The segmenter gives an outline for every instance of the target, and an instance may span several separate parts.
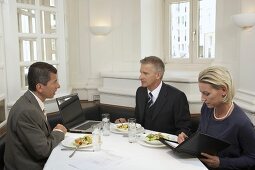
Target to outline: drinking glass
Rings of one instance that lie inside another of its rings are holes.
[[[101,143],[102,145],[101,136],[101,126],[97,124],[98,125],[93,125],[92,128],[92,140],[93,150],[96,151],[100,151],[101,149]]]
[[[102,115],[102,119],[103,133],[104,136],[109,136],[110,134],[110,114],[109,113],[105,113],[103,114]]]
[[[128,121],[128,140],[131,144],[132,143],[136,142],[136,119],[134,118],[129,118]]]

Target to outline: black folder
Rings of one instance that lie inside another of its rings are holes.
[[[196,133],[194,134],[188,138],[183,142],[177,146],[172,144],[163,138],[159,139],[161,142],[170,148],[175,152],[184,153],[197,157],[202,157],[201,152],[210,154],[211,155],[216,155],[221,151],[228,147],[230,144],[227,142],[213,137],[206,134],[200,133]]]

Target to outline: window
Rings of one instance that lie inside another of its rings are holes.
[[[167,61],[172,62],[198,63],[204,62],[208,62],[215,58],[215,27],[216,5],[216,0],[166,0],[165,8],[166,22],[166,47]]]
[[[57,69],[59,65],[59,59],[57,51],[58,42],[59,36],[57,28],[58,13],[57,6],[57,0],[17,0],[17,10],[18,32],[19,51],[20,59],[20,68],[21,88],[26,89],[28,85],[27,82],[27,75],[29,66],[34,62],[39,61],[44,61],[54,65]]]

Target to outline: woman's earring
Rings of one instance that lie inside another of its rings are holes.
[[[225,103],[227,98],[227,95],[226,94],[222,94],[222,102]]]

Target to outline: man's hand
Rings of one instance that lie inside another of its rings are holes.
[[[218,168],[220,164],[220,161],[218,156],[215,156],[204,153],[202,153],[200,154],[206,158],[199,158],[200,160],[208,166],[214,168]]]
[[[182,132],[178,135],[178,139],[177,140],[179,144],[183,142],[187,137],[188,139],[188,136],[183,132]]]
[[[116,119],[115,122],[116,123],[124,123],[128,121],[124,118],[118,118],[120,119]]]
[[[65,135],[67,131],[67,129],[61,124],[57,124],[53,130],[54,131],[60,131],[64,133]]]

